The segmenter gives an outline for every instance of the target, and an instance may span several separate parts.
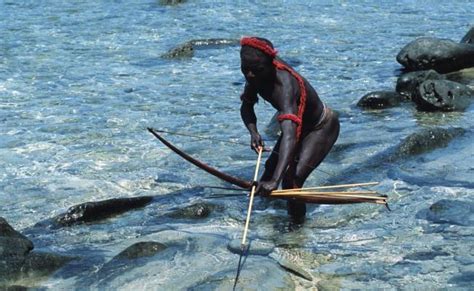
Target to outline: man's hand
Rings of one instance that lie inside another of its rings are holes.
[[[269,180],[271,181],[262,181],[258,183],[256,190],[256,194],[258,195],[265,196],[265,197],[270,195],[272,191],[276,190],[278,187],[278,183],[275,181]]]
[[[258,153],[258,151],[260,147],[264,148],[264,144],[262,139],[260,135],[261,134],[256,133],[252,133],[254,134],[251,134],[251,140],[250,145],[253,150]]]

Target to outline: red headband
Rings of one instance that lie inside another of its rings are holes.
[[[241,46],[249,46],[260,50],[266,54],[273,58],[277,55],[277,51],[265,42],[256,38],[252,37],[243,37],[240,42]]]

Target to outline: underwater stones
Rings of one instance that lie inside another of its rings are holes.
[[[438,80],[445,79],[444,75],[440,74],[433,70],[425,70],[421,71],[410,72],[402,75],[397,79],[396,87],[396,91],[403,96],[408,99],[413,99],[413,97],[416,93],[421,83],[427,80]]]
[[[474,203],[467,201],[463,201],[443,199],[443,200],[438,201],[429,207],[429,209],[420,211],[416,217],[423,218],[437,224],[447,224],[465,226],[474,226]]]
[[[464,134],[465,130],[461,128],[451,128],[447,129],[443,128],[434,128],[430,129],[424,129],[407,137],[401,142],[396,150],[395,156],[400,157],[415,155],[427,152],[433,150],[437,148],[446,147],[451,140],[458,136]]]
[[[422,37],[411,42],[401,49],[396,58],[398,62],[411,71],[433,69],[440,73],[446,73],[474,66],[474,46],[464,43],[458,43],[445,39]]]
[[[24,256],[28,254],[33,248],[33,243],[20,233],[13,229],[4,218],[0,217],[0,258],[6,258],[16,256]]]
[[[300,277],[309,281],[313,281],[312,275],[306,271],[302,268],[290,261],[284,258],[280,258],[278,259],[277,260],[278,264],[283,268],[296,275]]]
[[[132,245],[127,248],[114,257],[114,259],[129,259],[127,260],[135,259],[143,257],[149,257],[154,255],[166,249],[168,246],[158,242],[150,241],[148,242],[139,242]]]
[[[177,5],[185,2],[188,0],[161,0],[159,1],[161,5]]]
[[[468,86],[472,89],[474,90],[474,66],[473,68],[469,68],[454,72],[449,73],[445,75],[448,80],[463,84]]]
[[[365,108],[375,109],[379,109],[391,107],[398,105],[402,101],[403,97],[399,93],[392,91],[375,91],[365,95],[358,101],[357,106]]]
[[[288,272],[278,267],[272,258],[250,256],[245,258],[245,262],[240,271],[236,285],[234,286],[236,278],[236,266],[232,264],[228,268],[221,270],[202,279],[201,281],[187,289],[190,290],[247,290],[295,290],[295,284]]]
[[[160,57],[167,59],[171,59],[190,58],[194,56],[194,49],[203,49],[219,47],[226,46],[230,46],[239,45],[239,39],[212,38],[207,39],[199,39],[191,40],[180,45],[172,49]]]
[[[448,280],[448,283],[453,284],[459,287],[463,287],[468,288],[465,290],[471,289],[474,281],[474,271],[467,271],[469,272],[464,272],[452,277],[452,278]]]
[[[5,219],[0,217],[0,287],[3,285],[9,285],[8,282],[14,282],[23,278],[44,277],[49,275],[71,260],[72,258],[50,253],[38,252],[32,252],[34,247],[32,242],[11,227]]]
[[[88,202],[73,206],[68,209],[67,212],[58,216],[53,219],[57,226],[68,226],[80,223],[97,221],[117,215],[137,208],[142,208],[152,201],[153,197],[149,196],[142,196],[144,197],[122,198],[117,198],[94,202]]]
[[[216,205],[211,204],[207,203],[200,202],[180,209],[178,209],[167,215],[168,216],[173,218],[182,219],[200,219],[208,217],[211,212],[216,208]]]
[[[168,52],[162,55],[161,57],[167,59],[168,59],[191,58],[194,54],[194,49],[192,44],[188,42],[174,48]]]
[[[471,28],[461,40],[460,42],[462,43],[473,44],[474,44],[474,27],[471,27]]]
[[[274,247],[274,245],[268,242],[261,241],[257,240],[251,240],[246,247],[247,248],[246,250],[248,255],[256,255],[265,256],[269,254],[273,251]],[[241,254],[242,252],[241,243],[243,242],[239,239],[234,239],[229,242],[227,247],[230,252],[237,254]]]
[[[421,83],[417,91],[417,94],[414,95],[413,100],[417,105],[417,109],[424,111],[460,111],[466,109],[474,99],[474,90],[462,84],[447,80],[428,80]]]
[[[432,260],[439,256],[449,256],[450,254],[446,252],[438,251],[420,251],[422,252],[417,252],[409,254],[404,257],[404,260],[419,261],[423,261]]]

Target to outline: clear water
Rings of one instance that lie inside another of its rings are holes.
[[[379,206],[359,205],[311,207],[306,227],[294,232],[286,232],[286,210],[257,198],[249,238],[267,240],[278,246],[275,252],[290,259],[315,277],[316,281],[308,282],[291,275],[294,286],[313,287],[319,279],[345,289],[356,288],[438,288],[454,286],[451,279],[460,274],[467,274],[467,282],[472,282],[472,266],[458,257],[474,257],[472,227],[451,226],[439,231],[427,221],[416,217],[417,212],[444,198],[473,202],[472,107],[461,113],[420,114],[409,104],[383,111],[361,112],[354,104],[369,91],[394,89],[399,67],[394,58],[403,45],[418,37],[431,36],[459,41],[473,24],[474,3],[468,0],[446,1],[316,1],[191,1],[175,6],[162,6],[159,1],[131,1],[0,1],[0,27],[2,32],[0,52],[0,213],[17,229],[30,235],[37,249],[78,256],[84,258],[37,285],[57,289],[107,288],[114,289],[187,289],[218,276],[224,270],[233,275],[239,257],[226,250],[228,241],[241,236],[248,200],[234,197],[214,199],[204,197],[223,191],[192,189],[201,185],[225,185],[218,180],[189,165],[165,148],[146,131],[148,126],[247,143],[249,138],[239,116],[239,97],[243,81],[239,68],[239,47],[232,46],[196,51],[193,58],[181,60],[164,60],[159,56],[180,44],[193,39],[216,38],[239,38],[244,35],[258,35],[271,39],[283,58],[299,65],[295,68],[310,80],[324,101],[341,113],[341,134],[337,144],[347,149],[332,153],[308,181],[306,185],[317,185],[337,176],[342,184],[349,180],[382,182],[376,189],[390,196],[391,213]],[[140,210],[95,224],[42,232],[34,228],[34,224],[64,212],[68,207],[83,202],[144,195],[169,197]],[[375,169],[362,167],[357,177],[340,177],[344,170],[377,156],[422,127],[464,127],[468,132],[445,147],[404,162],[383,165]],[[256,157],[246,146],[180,137],[169,138],[190,153],[216,167],[246,179],[251,179]],[[128,268],[97,271],[115,255],[133,243],[148,240],[177,243],[176,251]],[[206,219],[194,221],[173,220],[161,216],[174,208],[203,200],[223,207]],[[281,285],[278,276],[286,273],[267,257],[251,257],[247,268],[264,265],[270,273],[251,284],[275,288]],[[261,102],[256,108],[262,133],[274,113],[270,105]],[[426,260],[409,260],[411,254],[435,252],[442,254]],[[268,134],[267,143],[271,146],[275,140]]]

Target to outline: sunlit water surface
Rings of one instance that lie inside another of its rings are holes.
[[[249,136],[240,119],[239,96],[243,86],[239,60],[239,47],[229,46],[197,50],[193,58],[177,60],[159,58],[167,51],[191,39],[220,38],[237,39],[244,35],[258,35],[271,39],[281,55],[311,82],[326,103],[340,113],[341,132],[336,149],[308,180],[306,185],[317,185],[336,178],[338,183],[380,181],[376,189],[388,195],[392,212],[375,205],[311,206],[305,227],[288,233],[286,210],[278,204],[256,199],[249,239],[269,241],[278,246],[275,252],[290,259],[318,279],[311,283],[291,274],[296,286],[313,287],[320,278],[343,288],[439,288],[472,282],[474,256],[472,226],[437,226],[415,215],[443,198],[473,203],[472,108],[460,113],[419,114],[411,104],[380,111],[362,111],[355,106],[360,97],[371,91],[393,89],[400,69],[394,57],[403,46],[417,37],[431,36],[459,41],[472,25],[473,1],[320,1],[316,4],[305,1],[191,1],[175,6],[162,6],[159,1],[132,1],[1,1],[0,8],[2,39],[0,50],[0,212],[17,230],[29,234],[37,249],[82,257],[79,261],[38,285],[55,289],[110,288],[184,289],[202,284],[224,269],[231,273],[236,269],[238,257],[227,250],[228,241],[241,236],[247,205],[244,197],[205,198],[225,191],[193,188],[205,185],[228,186],[187,163],[164,147],[145,130],[147,126],[248,144]],[[33,225],[66,211],[68,207],[83,202],[145,195],[168,197],[141,209],[99,223],[54,230],[39,230]],[[344,170],[365,162],[391,148],[408,135],[428,127],[461,127],[468,131],[448,146],[406,161],[364,168],[354,177],[343,177]],[[171,140],[186,151],[218,168],[248,180],[252,177],[256,158],[248,146],[169,135]],[[119,269],[104,270],[102,266],[118,253],[135,242],[150,240],[179,245],[157,259]],[[162,218],[164,214],[179,206],[189,205],[203,200],[221,206],[206,219],[191,221]],[[261,282],[262,286],[276,288],[279,282],[270,274],[283,271],[267,257],[249,257],[247,266],[269,266],[269,283]],[[260,128],[263,133],[275,111],[268,104],[261,101],[256,108]],[[274,135],[264,133],[268,145],[274,145]]]

